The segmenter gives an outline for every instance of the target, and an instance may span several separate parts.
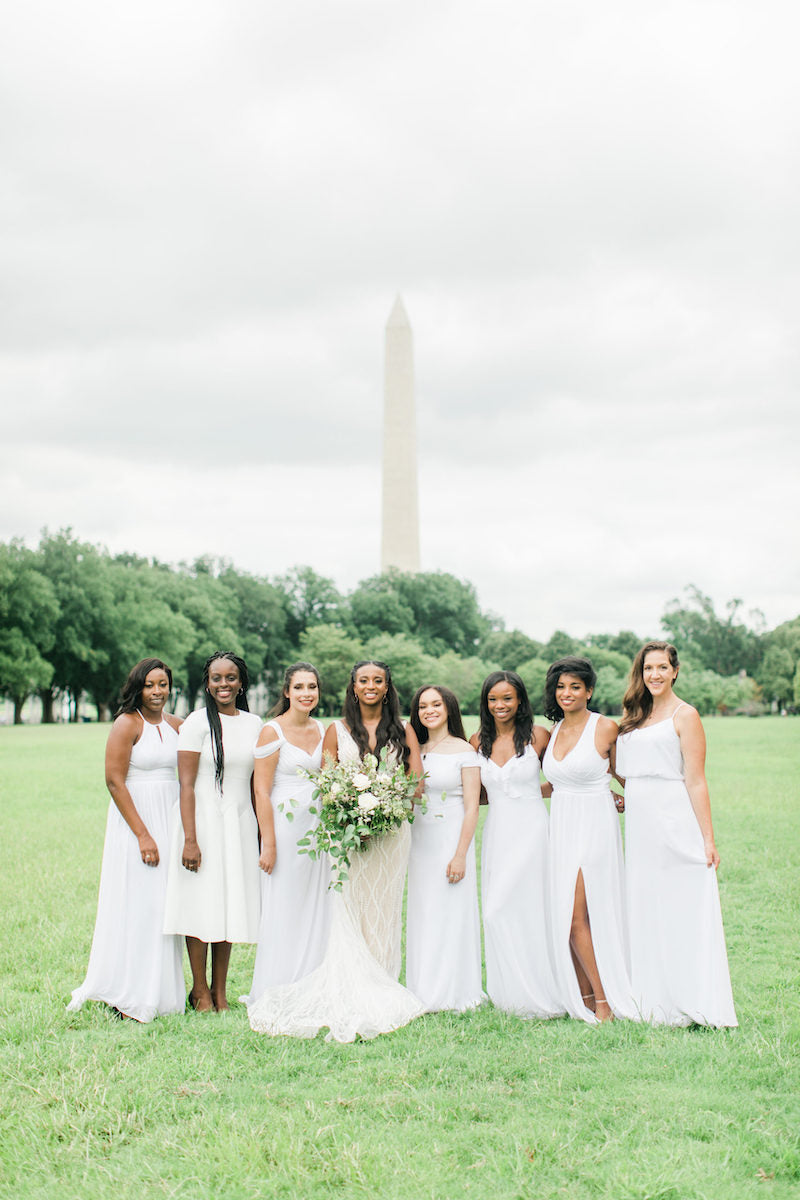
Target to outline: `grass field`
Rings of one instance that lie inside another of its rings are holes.
[[[620,1022],[594,1029],[573,1021],[523,1022],[486,1008],[470,1015],[428,1015],[393,1035],[349,1046],[252,1035],[242,1005],[226,1016],[173,1016],[146,1026],[118,1021],[100,1004],[69,1015],[64,1006],[85,972],[92,932],[106,807],[102,763],[106,726],[0,728],[2,959],[0,1197],[119,1198],[405,1197],[598,1198],[613,1200],[782,1200],[800,1195],[800,822],[800,721],[733,718],[708,721],[712,796],[721,862],[720,879],[739,1030],[654,1029]],[[234,947],[229,992],[234,998],[248,987],[254,950]]]

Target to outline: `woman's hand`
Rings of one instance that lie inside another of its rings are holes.
[[[460,882],[464,878],[466,866],[466,855],[456,854],[447,865],[446,872],[448,880],[451,884]]]
[[[260,869],[270,876],[275,866],[277,854],[275,842],[269,843],[262,841],[259,862]]]
[[[146,830],[138,836],[139,847],[142,860],[146,865],[155,867],[159,865],[159,853],[157,844],[150,834]]]
[[[183,867],[191,872],[196,873],[201,865],[202,857],[198,843],[194,838],[186,838],[184,844],[182,859],[182,863]]]
[[[619,814],[623,814],[625,810],[625,806],[624,795],[612,791],[612,796],[616,809]]]
[[[716,870],[720,862],[720,856],[715,845],[713,837],[704,838],[704,851],[706,856],[707,866]]]

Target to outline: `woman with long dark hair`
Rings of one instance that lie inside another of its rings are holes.
[[[561,999],[571,1016],[593,1024],[619,1017],[637,1019],[628,970],[623,899],[623,868],[621,838],[616,805],[609,785],[615,770],[615,746],[618,730],[614,721],[588,709],[597,677],[589,659],[571,656],[553,663],[547,673],[545,687],[545,716],[555,722],[543,760],[544,774],[552,786],[550,829],[551,916],[555,973]]]
[[[698,711],[678,697],[673,690],[680,666],[676,648],[668,642],[650,641],[636,653],[623,703],[623,714],[617,746],[617,770],[625,780],[626,826],[626,891],[633,991],[644,1018],[658,1024],[736,1026],[716,872],[720,860],[714,837],[705,768],[705,735]]]
[[[330,932],[323,962],[308,976],[291,984],[268,988],[249,1010],[251,1028],[258,1032],[307,1037],[328,1026],[328,1039],[349,1043],[357,1037],[368,1038],[400,1028],[424,1010],[418,999],[398,982],[401,964],[401,933],[402,901],[410,842],[410,828],[406,821],[395,831],[372,838],[368,845],[352,855],[348,878],[333,896]],[[350,674],[344,706],[344,720],[334,722],[324,735],[323,754],[342,761],[357,761],[369,753],[421,775],[419,748],[415,732],[401,721],[398,696],[387,664],[370,660],[357,663]]]
[[[292,982],[310,973],[323,959],[330,922],[329,866],[324,856],[316,859],[298,853],[297,840],[310,834],[318,822],[318,816],[310,812],[314,783],[302,772],[321,768],[324,725],[312,715],[320,700],[321,681],[316,668],[309,662],[296,662],[286,670],[281,694],[260,734],[255,751],[254,791],[261,842],[261,918],[252,984],[246,1003],[255,1003],[267,987]]]
[[[479,754],[481,779],[486,791],[489,807],[483,833],[481,874],[487,984],[487,990],[494,1006],[524,1017],[546,1018],[564,1015],[553,973],[549,935],[548,842],[548,816],[540,785],[540,765],[550,735],[544,727],[535,725],[527,691],[521,677],[513,671],[495,671],[484,680],[480,703],[480,728],[470,741]]]
[[[179,738],[180,821],[176,824],[169,875],[165,931],[185,934],[193,981],[188,1003],[198,1011],[227,1010],[226,982],[232,942],[255,942],[258,934],[259,904],[258,834],[251,789],[255,746],[262,723],[260,717],[249,712],[247,694],[249,679],[245,662],[233,652],[219,651],[207,658],[202,675],[207,707],[196,710],[184,721]],[[207,978],[207,950],[210,942],[212,971],[210,987]]]
[[[474,837],[479,814],[480,774],[479,758],[466,739],[458,701],[453,692],[442,686],[422,686],[411,700],[410,721],[419,741],[425,775],[425,812],[417,812],[412,828],[407,891],[406,973],[407,985],[429,1011],[463,1011],[477,1006],[485,999],[481,984],[481,952]]]
[[[163,928],[171,822],[179,793],[176,773],[179,719],[165,711],[172,687],[172,672],[161,659],[150,657],[135,664],[122,690],[118,711],[107,742],[105,762],[106,783],[111,796],[107,820],[96,922],[86,979],[73,993],[69,1010],[79,1009],[86,1000],[103,1001],[122,1015],[145,1023],[159,1015],[184,1012],[185,1002],[180,938],[163,934]]]

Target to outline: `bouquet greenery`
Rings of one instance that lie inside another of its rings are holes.
[[[298,842],[299,852],[308,854],[313,860],[325,853],[332,859],[335,878],[332,886],[339,891],[348,876],[352,852],[362,850],[371,839],[396,829],[405,821],[412,822],[414,795],[421,777],[406,772],[402,765],[390,764],[384,748],[379,761],[373,754],[366,754],[363,759],[346,762],[328,760],[320,770],[302,772],[316,784],[312,797],[315,806],[310,807],[309,812],[320,817],[317,826]]]

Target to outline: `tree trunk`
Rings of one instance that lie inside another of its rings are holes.
[[[42,704],[42,717],[41,719],[43,724],[51,724],[55,722],[54,713],[54,694],[53,689],[42,689],[39,694]]]
[[[20,698],[14,698],[13,702],[14,706],[14,715],[13,722],[15,726],[22,724],[22,711],[28,696],[24,696]]]
[[[98,722],[107,722],[110,718],[109,705],[102,701],[97,701]]]

